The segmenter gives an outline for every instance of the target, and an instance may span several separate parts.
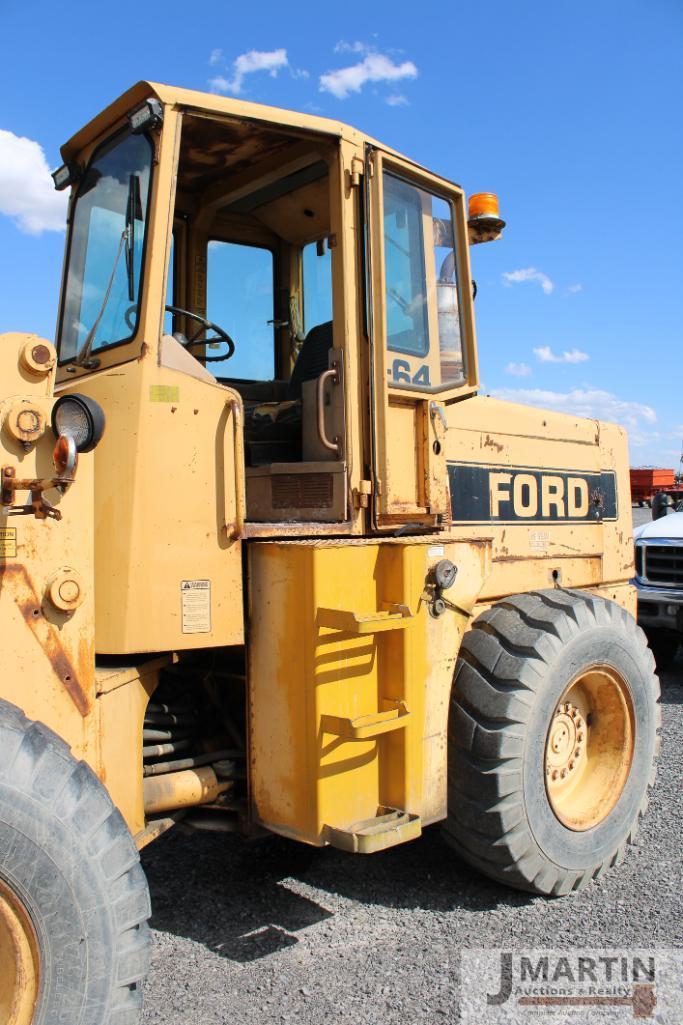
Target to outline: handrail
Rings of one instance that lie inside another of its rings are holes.
[[[235,518],[234,525],[231,531],[228,520],[227,507],[224,511],[225,528],[231,538],[235,541],[242,536],[246,517],[246,509],[244,481],[244,469],[245,465],[242,414],[240,403],[234,399],[230,399],[229,404],[233,419],[233,443],[235,487]]]
[[[335,385],[339,383],[338,363],[334,362],[332,367],[322,373],[319,377],[317,383],[317,427],[319,439],[324,448],[335,453],[337,458],[341,458],[341,445],[340,440],[337,436],[331,441],[327,438],[324,419],[324,409],[325,385],[328,380],[332,380]]]

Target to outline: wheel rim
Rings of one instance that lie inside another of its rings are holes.
[[[37,938],[29,915],[18,897],[1,878],[0,881],[0,1024],[5,1025],[30,1025],[38,997],[40,973],[40,963]]]
[[[631,697],[625,681],[613,667],[597,665],[583,672],[572,681],[560,699],[547,734],[545,752],[545,778],[547,794],[554,814],[568,828],[575,831],[585,831],[605,820],[618,801],[628,778],[633,758],[634,736],[634,718]]]

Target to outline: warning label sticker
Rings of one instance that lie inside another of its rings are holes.
[[[17,554],[17,528],[9,527],[11,528],[0,528],[0,557],[11,558],[15,558]]]
[[[182,580],[181,588],[182,633],[186,634],[207,633],[211,632],[211,580]]]
[[[549,532],[545,531],[529,531],[529,546],[531,550],[540,553],[547,553],[549,547],[550,539]]]

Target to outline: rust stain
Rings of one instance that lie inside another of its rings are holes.
[[[488,434],[487,434],[483,440],[482,445],[483,448],[491,448],[498,452],[502,452],[504,448],[503,444],[498,442]]]
[[[143,359],[147,357],[151,350],[149,344],[144,341],[141,346],[140,354],[138,358],[138,362],[142,361]]]
[[[16,589],[16,604],[30,630],[49,661],[55,674],[75,705],[81,716],[85,718],[91,710],[93,704],[79,681],[87,668],[82,664],[77,669],[65,651],[55,627],[45,618],[41,606],[41,601],[25,566],[24,565],[0,565],[0,585],[5,578],[20,581]]]

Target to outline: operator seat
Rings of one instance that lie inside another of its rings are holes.
[[[328,354],[333,342],[332,320],[311,328],[307,334],[297,357],[288,386],[288,399],[302,399],[302,386],[305,381],[317,379],[328,367]]]
[[[253,466],[276,462],[299,462],[302,457],[302,387],[304,382],[317,379],[329,366],[328,355],[333,343],[332,320],[309,329],[298,354],[287,389],[287,399],[280,402],[245,404],[244,412],[245,420],[244,434],[247,465]]]

